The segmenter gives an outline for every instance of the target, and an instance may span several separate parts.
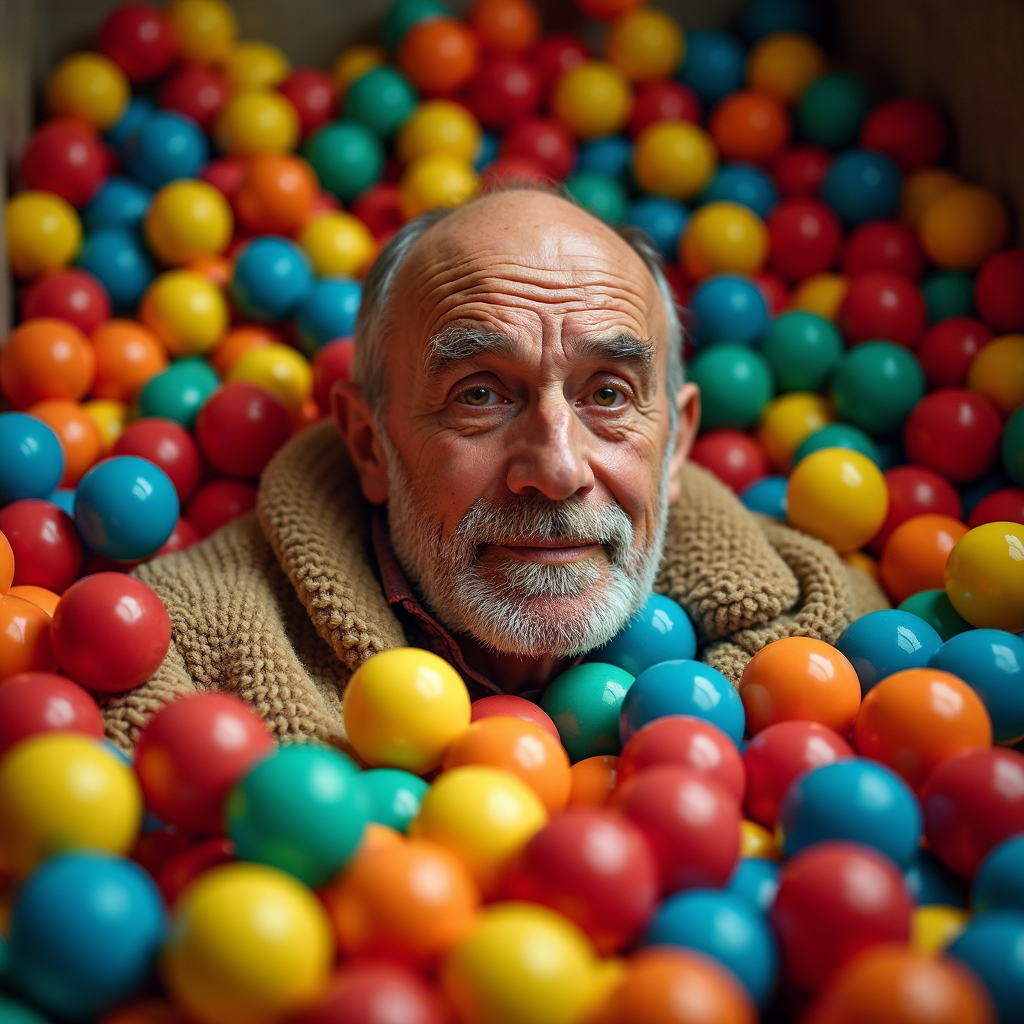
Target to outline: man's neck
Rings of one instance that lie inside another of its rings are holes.
[[[474,638],[465,634],[455,634],[456,639],[467,663],[487,678],[493,680],[505,693],[516,694],[545,688],[561,671],[571,664],[572,659],[551,657],[530,658],[496,652],[479,644]]]

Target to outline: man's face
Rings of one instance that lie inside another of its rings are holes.
[[[388,394],[383,437],[376,438],[376,460],[354,454],[370,501],[387,501],[392,540],[399,559],[435,613],[451,629],[505,654],[560,657],[598,646],[622,627],[645,600],[657,572],[674,473],[691,443],[696,413],[692,387],[683,391],[678,457],[672,462],[669,398],[665,388],[668,322],[656,283],[636,253],[610,229],[564,201],[541,193],[506,193],[483,200],[454,213],[428,231],[410,252],[395,281],[387,354]]]

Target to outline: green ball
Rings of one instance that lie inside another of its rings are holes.
[[[386,49],[393,52],[397,50],[405,33],[418,22],[441,17],[453,17],[452,12],[438,0],[396,0],[385,14],[381,22],[380,31],[381,42]]]
[[[623,699],[635,679],[631,674],[615,666],[597,662],[587,662],[569,669],[555,678],[542,697],[541,706],[554,722],[562,742],[573,763],[592,756],[619,753],[621,746],[619,731],[619,716]]]
[[[381,768],[362,772],[357,779],[366,801],[369,820],[392,828],[405,834],[411,821],[417,814],[423,797],[430,788],[429,784],[417,776],[399,769]]]
[[[359,769],[349,757],[333,749],[307,744],[283,746],[252,768],[231,791],[225,808],[226,831],[236,846],[238,859],[263,863],[290,873],[313,889],[329,882],[356,851],[368,820],[366,797],[358,781]]]
[[[839,418],[861,428],[874,437],[886,436],[898,429],[925,392],[924,374],[916,357],[904,347],[887,341],[873,341],[861,344],[850,350],[841,358],[832,377],[831,397]]]
[[[934,589],[919,592],[906,599],[898,605],[898,609],[912,613],[923,619],[936,630],[943,642],[958,634],[974,628],[955,611],[945,590]]]
[[[343,202],[349,202],[380,179],[384,168],[385,156],[382,144],[376,135],[364,125],[351,120],[339,120],[325,126],[316,132],[305,145],[303,153],[315,171],[322,187]]]
[[[854,144],[858,137],[861,125],[871,106],[870,91],[861,79],[847,72],[835,71],[822,76],[804,91],[798,104],[797,119],[800,130],[807,140],[835,149],[843,148]]]
[[[0,995],[0,1023],[5,1024],[50,1024],[47,1019],[30,1007],[20,1002],[16,1002],[4,995]]]
[[[746,346],[722,344],[700,351],[690,365],[688,375],[690,380],[700,388],[702,410],[701,427],[706,430],[727,427],[747,428],[755,424],[765,404],[773,397],[774,387],[771,367],[760,353]]]
[[[139,394],[138,402],[140,415],[144,417],[158,417],[172,420],[191,430],[198,412],[207,399],[220,384],[218,375],[202,357],[188,357],[174,361],[168,369],[150,379]]]
[[[793,466],[813,452],[827,448],[842,448],[857,451],[871,459],[877,465],[881,465],[881,453],[870,437],[858,427],[843,423],[833,423],[822,428],[807,437],[796,449],[793,459]]]
[[[581,171],[569,178],[565,184],[568,194],[586,210],[608,223],[617,223],[625,219],[629,206],[628,196],[622,185],[612,177],[596,171]]]
[[[836,327],[829,321],[811,312],[796,310],[777,316],[757,344],[773,371],[779,392],[800,391],[819,391],[825,384],[843,351],[842,337]]]
[[[926,305],[928,325],[955,316],[973,316],[975,312],[973,300],[974,280],[972,275],[961,271],[950,271],[931,274],[920,287]]]
[[[1020,406],[1010,417],[1005,424],[1001,446],[1002,460],[1007,473],[1015,483],[1024,485],[1024,406]]]
[[[417,93],[406,77],[398,70],[389,66],[380,66],[370,70],[356,79],[349,88],[344,101],[344,117],[365,126],[385,141],[390,140],[412,114],[418,103]]]

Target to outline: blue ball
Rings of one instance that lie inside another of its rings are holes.
[[[919,906],[932,905],[943,905],[964,908],[967,904],[967,887],[964,880],[948,869],[929,851],[921,849],[904,873],[904,886]]]
[[[744,708],[735,688],[720,672],[698,661],[681,659],[662,662],[647,669],[638,676],[624,698],[620,718],[620,736],[624,745],[644,724],[669,715],[693,715],[718,727],[737,745],[742,740],[745,726]]]
[[[174,486],[164,471],[148,460],[132,456],[118,456],[101,461],[89,470],[80,481],[75,494],[74,517],[80,537],[92,550],[116,561],[136,561],[152,555],[167,541],[174,529],[179,515],[179,502]]]
[[[77,266],[95,276],[105,288],[110,298],[113,309],[118,312],[133,313],[144,292],[156,274],[156,268],[146,247],[136,232],[128,227],[109,226],[95,229],[87,234],[75,261]]]
[[[586,660],[615,665],[636,676],[656,664],[667,661],[694,658],[696,654],[696,636],[690,619],[678,603],[663,595],[651,594],[644,606],[621,631],[603,646],[592,652]]]
[[[13,908],[11,926],[12,973],[21,991],[46,1012],[67,1021],[90,1021],[142,989],[152,976],[158,949],[164,938],[166,926],[162,897],[149,876],[133,861],[98,853],[78,852],[57,856],[44,863],[20,889]]]
[[[851,424],[839,423],[832,423],[812,433],[797,448],[793,457],[793,466],[812,453],[819,450],[838,447],[857,451],[871,459],[877,465],[881,464],[881,456],[878,446],[863,430]]]
[[[753,344],[768,328],[770,316],[766,300],[755,282],[741,275],[724,273],[710,277],[696,288],[691,297],[690,307],[694,320],[694,340],[699,348],[717,344]]]
[[[132,97],[118,121],[110,128],[105,137],[107,142],[123,156],[126,146],[156,112],[156,107],[153,101],[143,96],[136,95]]]
[[[774,861],[762,858],[746,857],[739,861],[726,886],[726,891],[747,901],[762,913],[767,914],[773,904],[778,887],[779,865]]]
[[[499,155],[500,145],[500,136],[491,132],[484,132],[481,137],[477,153],[474,160],[474,169],[478,174]]]
[[[352,336],[362,296],[362,286],[356,279],[338,276],[323,278],[314,284],[297,310],[297,324],[300,341],[304,350],[310,355],[327,342]]]
[[[651,239],[664,259],[671,262],[677,259],[679,237],[687,224],[688,212],[683,205],[673,200],[659,197],[643,197],[632,204],[627,215],[625,223],[644,231]]]
[[[743,205],[754,211],[763,220],[776,205],[779,199],[777,190],[771,178],[761,169],[749,164],[741,163],[732,163],[721,166],[701,196],[702,202],[728,201]]]
[[[50,495],[47,500],[54,504],[67,514],[73,517],[74,513],[74,502],[75,490],[59,488]]]
[[[900,776],[881,764],[861,758],[847,758],[811,770],[800,776],[789,786],[780,806],[778,827],[781,831],[784,856],[788,857],[815,843],[836,840],[847,840],[873,847],[904,868],[910,865],[919,850],[922,829],[921,814],[914,794]]]
[[[988,992],[994,1006],[999,1024],[1019,1024],[1024,1016],[1024,913],[1009,911],[994,911],[976,916],[961,934],[954,939],[947,950],[948,955],[959,959],[974,971]]]
[[[929,666],[954,674],[972,687],[985,704],[992,722],[994,743],[1011,744],[1024,737],[1024,640],[1015,634],[995,629],[984,628],[966,631],[950,638],[930,657]]]
[[[367,803],[369,820],[388,826],[402,833],[406,833],[412,820],[418,813],[421,801],[431,786],[422,779],[406,771],[390,768],[380,768],[364,771],[357,778]]]
[[[82,209],[82,221],[87,233],[104,227],[140,228],[152,200],[152,191],[129,177],[114,176],[107,179],[93,199]]]
[[[772,994],[778,973],[779,956],[776,941],[763,914],[744,898],[732,893],[708,889],[694,889],[674,895],[663,901],[648,926],[643,939],[644,946],[671,945],[704,953],[720,963],[736,976],[756,1003],[763,1006]]]
[[[309,259],[300,247],[286,238],[268,235],[256,239],[245,246],[236,261],[230,289],[231,296],[240,310],[249,318],[262,322],[274,322],[291,316],[307,298],[314,285],[314,275]]]
[[[745,507],[751,511],[762,514],[783,522],[787,520],[787,493],[788,479],[783,476],[768,476],[749,485],[741,492],[740,498]]]
[[[746,7],[742,21],[743,34],[751,42],[755,42],[767,35],[778,32],[796,32],[813,35],[819,29],[819,13],[814,4],[806,0],[752,0]]]
[[[981,863],[972,881],[971,892],[971,909],[976,915],[993,910],[1010,910],[1024,912],[1024,834],[1017,834],[1005,840],[990,850]]]
[[[49,426],[33,416],[18,412],[0,413],[0,506],[24,498],[47,498],[59,484],[64,470],[64,456],[62,447],[55,432]]]
[[[830,205],[849,228],[872,219],[889,217],[896,211],[901,187],[901,177],[896,165],[882,154],[870,150],[853,149],[840,154],[830,167],[822,184],[821,195],[825,202]]]
[[[712,105],[727,94],[742,87],[744,75],[745,55],[743,47],[731,33],[713,29],[694,29],[686,33],[686,54],[678,77],[692,88],[706,105]]]
[[[196,123],[182,114],[161,110],[149,117],[125,143],[125,163],[131,173],[147,185],[158,188],[176,179],[195,177],[209,160],[209,147],[204,133]]]
[[[618,180],[621,184],[626,184],[629,178],[632,147],[630,140],[622,136],[612,135],[600,138],[584,144],[579,149],[575,172],[586,171],[596,172]]]
[[[835,646],[852,664],[860,680],[862,694],[866,695],[878,682],[890,675],[906,669],[927,667],[932,657],[942,645],[941,638],[935,629],[923,619],[912,613],[895,609],[873,611],[855,620],[837,639]]]

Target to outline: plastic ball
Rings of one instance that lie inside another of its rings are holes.
[[[840,71],[824,73],[801,94],[797,110],[797,120],[803,136],[812,142],[834,149],[841,149],[850,145],[857,139],[863,122],[870,108],[870,96],[864,83],[854,75]]]
[[[246,40],[238,43],[233,47],[224,63],[225,72],[232,85],[237,89],[269,87],[277,86],[286,79],[291,70],[289,61],[281,50],[266,42],[255,40]]]
[[[725,427],[748,428],[756,422],[762,410],[775,391],[770,366],[761,354],[745,346],[717,345],[698,354],[688,368],[690,379],[700,387],[702,400],[702,425],[706,430]]]
[[[300,130],[298,115],[290,102],[275,89],[258,88],[240,90],[231,95],[217,114],[214,127],[214,137],[221,150],[230,156],[246,157],[269,152],[285,152],[293,150],[299,138]]]
[[[203,181],[179,180],[166,185],[155,195],[145,220],[145,234],[147,243],[154,254],[166,265],[181,265],[196,257],[223,252],[230,240],[233,225],[230,207],[221,193]]]
[[[230,84],[221,71],[214,67],[191,64],[186,64],[171,74],[164,83],[159,95],[160,107],[192,118],[207,133],[211,132],[231,92]]]
[[[67,514],[48,501],[29,498],[9,503],[0,509],[0,528],[13,549],[15,569],[13,582],[17,586],[38,586],[60,594],[75,580],[81,567],[82,549],[73,521]]]
[[[909,612],[921,618],[934,628],[943,642],[958,634],[972,628],[953,608],[944,589],[921,591],[900,603],[899,610]]]
[[[8,253],[12,270],[16,277],[30,278],[46,271],[59,269],[71,261],[79,250],[82,238],[81,223],[73,207],[62,198],[49,192],[26,191],[15,194],[7,203],[6,217]]]
[[[712,111],[708,121],[708,129],[723,159],[745,161],[757,164],[770,164],[782,151],[788,142],[792,129],[790,118],[784,106],[768,92],[741,90],[733,93],[721,100]]]
[[[0,597],[8,593],[13,581],[15,570],[14,554],[11,545],[0,529]]]
[[[903,173],[908,173],[938,164],[947,146],[948,134],[942,117],[931,105],[911,98],[900,98],[881,104],[872,111],[863,124],[860,139],[862,146],[882,153],[894,161]]]
[[[928,955],[942,954],[953,939],[963,931],[969,919],[969,914],[963,908],[941,905],[921,905],[913,912],[910,945],[914,951]]]
[[[65,487],[75,487],[85,472],[103,455],[104,446],[100,432],[94,421],[79,403],[65,399],[51,399],[36,403],[28,408],[28,413],[50,426],[58,436],[65,455],[65,465],[61,483]]]
[[[428,784],[418,777],[402,770],[383,768],[360,772],[358,783],[367,807],[368,820],[384,825],[403,833],[407,831],[409,824],[418,812],[423,797],[429,788]]]
[[[433,154],[417,158],[409,164],[400,182],[401,206],[406,219],[412,219],[432,209],[458,206],[473,197],[478,187],[478,178],[470,166],[460,159],[444,154]]]
[[[673,200],[657,197],[647,197],[634,202],[630,207],[625,219],[626,223],[645,232],[654,243],[663,259],[673,260],[677,251],[680,234],[685,227],[688,217],[685,207]]]
[[[976,914],[982,914],[992,910],[1005,910],[1024,911],[1024,881],[1018,869],[1021,857],[1024,853],[1024,834],[1009,838],[993,848],[982,862],[972,882],[971,893],[971,909]]]
[[[906,421],[903,440],[908,455],[914,462],[936,470],[955,482],[965,482],[975,479],[991,466],[997,455],[1001,430],[1000,417],[988,399],[974,392],[962,389],[944,388],[927,395],[916,405]]]
[[[10,412],[0,414],[0,505],[25,498],[45,498],[59,485],[64,469],[64,456],[58,436],[49,426],[32,416]],[[4,352],[10,349],[10,340]]]
[[[794,465],[813,452],[826,448],[845,448],[860,452],[877,465],[882,461],[878,446],[859,428],[844,423],[831,423],[809,435],[802,441],[793,454]]]
[[[365,126],[383,140],[390,140],[414,112],[417,104],[417,93],[406,77],[398,70],[385,64],[371,69],[353,81],[346,92],[343,107],[344,117]]]
[[[616,785],[618,756],[614,755],[596,755],[577,762],[571,767],[572,787],[569,803],[569,807],[605,807],[610,799]]]
[[[315,133],[305,145],[304,154],[316,173],[322,187],[344,202],[349,202],[380,178],[384,164],[383,148],[376,135],[363,125],[352,121],[335,121]]]
[[[352,339],[340,339],[328,343],[320,348],[312,359],[313,387],[314,398],[322,413],[326,414],[330,412],[332,388],[337,381],[350,379],[350,370],[353,357],[354,347]]]
[[[615,133],[621,130],[628,120],[633,106],[632,90],[626,76],[614,65],[599,61],[586,61],[561,75],[555,83],[550,99],[551,112],[569,128],[578,139],[587,140]]]
[[[51,616],[38,604],[13,594],[9,593],[0,599],[0,682],[25,672],[48,671],[56,670],[57,665],[52,650],[50,639]]]
[[[183,59],[203,64],[224,61],[234,44],[237,32],[237,24],[232,9],[220,0],[172,0],[167,12],[177,34],[181,55]]]
[[[934,323],[926,332],[917,349],[917,355],[921,363],[929,388],[952,387],[962,387],[966,384],[968,372],[974,358],[993,338],[992,330],[979,321],[969,316],[953,316]]]
[[[745,507],[750,510],[784,522],[786,518],[786,499],[787,479],[783,476],[769,476],[750,485],[741,492],[740,497]]]
[[[660,121],[688,121],[696,124],[701,122],[701,102],[695,92],[684,84],[675,81],[654,80],[641,87],[636,96],[633,110],[627,125],[627,130],[630,136],[635,137],[651,124]]]
[[[805,35],[792,32],[776,32],[762,38],[751,50],[746,63],[746,76],[748,84],[755,90],[766,92],[785,103],[795,103],[809,86],[824,74],[827,68],[827,59],[821,48]]]
[[[196,439],[207,462],[220,473],[228,476],[257,477],[275,453],[291,435],[291,419],[287,410],[274,396],[254,385],[240,381],[226,385],[214,393],[203,406],[195,422]]]
[[[205,277],[191,270],[172,270],[160,275],[147,290],[142,300],[139,313],[141,321],[158,335],[173,355],[181,356],[205,353],[217,345],[226,330],[228,319],[227,305],[220,290]]]
[[[1024,404],[1024,334],[999,337],[985,345],[972,360],[968,371],[966,383],[970,389],[986,396],[1003,416],[1008,417],[1019,407]]]
[[[915,229],[919,227],[925,211],[941,196],[964,184],[963,179],[957,174],[945,168],[927,168],[908,175],[903,191],[900,207],[900,219]]]
[[[841,225],[833,212],[824,204],[813,198],[796,197],[782,201],[766,219],[770,242],[769,266],[791,280],[801,280],[827,270],[834,265],[839,252],[842,235]]]
[[[484,127],[493,130],[500,130],[536,112],[540,105],[543,95],[543,80],[540,72],[533,63],[523,58],[509,55],[495,55],[486,62],[470,87],[467,100],[472,111]]]
[[[924,273],[924,265],[914,231],[905,224],[894,221],[879,220],[866,222],[852,232],[844,247],[841,265],[842,272],[849,277],[875,272],[887,272],[901,275],[915,282],[919,281]]]
[[[965,882],[947,868],[929,852],[922,848],[911,867],[904,874],[905,886],[919,907],[934,905],[940,905],[963,908],[967,905],[967,888]]]
[[[591,56],[590,50],[579,36],[564,32],[554,32],[545,35],[540,41],[533,53],[534,60],[548,88],[563,74],[588,60]]]
[[[925,328],[926,312],[923,299],[912,283],[900,274],[879,271],[863,274],[852,281],[840,308],[839,315],[840,324],[849,345],[876,339],[884,339],[914,348]]]
[[[52,273],[38,279],[27,289],[21,303],[23,319],[53,318],[67,321],[87,334],[110,317],[110,304],[105,290],[95,277],[80,270],[64,270]]]
[[[4,395],[16,405],[23,408],[48,399],[80,399],[89,391],[95,375],[95,358],[94,351],[80,330],[69,322],[51,318],[26,320],[11,332],[0,355],[0,382]]]
[[[732,163],[720,167],[714,177],[705,189],[701,197],[704,202],[723,201],[732,201],[748,207],[760,217],[765,218],[778,202],[778,194],[774,184],[769,176],[758,168],[744,163]]]
[[[114,319],[106,322],[94,331],[91,340],[96,359],[96,375],[91,391],[95,397],[130,403],[147,382],[168,367],[167,350],[153,331],[134,321]]]
[[[770,468],[766,454],[760,444],[744,432],[732,430],[717,430],[702,435],[695,443],[690,455],[691,461],[709,470],[724,483],[737,493],[742,492],[751,485],[767,476]]]
[[[997,253],[986,260],[979,271],[973,287],[974,302],[985,321],[1000,331],[1024,331],[1024,250],[1012,249]]]
[[[972,315],[975,311],[972,295],[974,280],[972,275],[963,271],[944,271],[931,274],[921,286],[922,294],[925,299],[930,323],[949,317]]]
[[[248,244],[236,260],[230,291],[233,300],[247,317],[263,322],[273,322],[291,315],[309,294],[313,286],[313,272],[309,261],[302,250],[290,240],[270,236],[256,239]]]
[[[398,47],[397,60],[398,65],[420,92],[427,96],[447,96],[452,95],[471,82],[479,71],[481,62],[478,39],[466,25],[448,15],[421,20],[406,31]]]
[[[477,0],[467,12],[467,21],[479,35],[484,45],[488,49],[504,53],[519,53],[531,50],[539,40],[541,27],[540,19],[537,9],[526,0]]]
[[[769,314],[766,302],[757,286],[748,278],[732,274],[719,274],[705,280],[693,293],[689,305],[696,322],[693,329],[696,345],[703,346],[723,343],[751,344],[765,332],[769,324]]]
[[[680,262],[692,278],[699,280],[716,273],[729,272],[752,275],[762,267],[767,256],[769,239],[764,223],[748,208],[739,204],[727,202],[714,202],[702,206],[692,215],[680,240]]]
[[[100,741],[104,736],[103,721],[95,701],[87,692],[70,680],[52,673],[38,672],[18,675],[6,679],[0,689],[0,757],[16,744],[30,737],[52,732],[69,732],[89,736]]]
[[[75,207],[82,207],[92,199],[101,187],[108,170],[107,157],[101,142],[88,127],[65,119],[57,119],[41,126],[33,135],[23,155],[21,165],[23,179],[27,188],[56,194]]]
[[[126,227],[104,227],[91,232],[86,238],[76,262],[79,267],[92,275],[102,284],[115,310],[123,312],[133,312],[143,293],[154,277],[156,270],[148,252],[137,233]]]
[[[152,197],[151,191],[130,177],[113,176],[106,179],[92,200],[82,211],[82,222],[87,232],[103,227],[138,227],[142,222]]]
[[[310,221],[298,236],[298,242],[310,261],[316,274],[321,277],[332,276],[352,276],[360,273],[366,268],[375,250],[373,237],[362,222],[350,214],[338,211],[324,214]]]
[[[46,102],[51,114],[80,119],[101,130],[109,129],[117,122],[129,100],[130,88],[127,78],[121,68],[107,57],[97,53],[83,51],[71,54],[60,62],[49,77],[46,86]]]
[[[765,913],[769,910],[777,889],[779,868],[778,864],[762,857],[742,857],[729,881],[726,891],[749,902],[751,906]]]
[[[923,669],[941,645],[942,639],[927,621],[901,608],[897,610],[879,610],[860,617],[844,630],[836,642],[836,647],[849,661],[858,675],[862,692],[866,694],[883,679],[907,669]]]
[[[759,340],[758,345],[773,370],[778,387],[783,391],[816,391],[825,383],[840,357],[843,348],[842,337],[833,325],[815,314],[800,310],[793,310],[775,318]]]
[[[831,322],[836,322],[839,308],[848,286],[848,280],[840,274],[822,273],[811,276],[797,286],[791,297],[791,308],[805,310],[814,313]]]
[[[944,515],[918,515],[906,520],[893,530],[885,542],[880,563],[880,581],[897,604],[918,591],[943,587],[946,561],[954,545],[969,530],[961,521]]]
[[[1024,629],[1024,526],[1015,523],[997,522],[977,527],[962,537],[953,548],[946,564],[946,591],[953,606],[962,617],[977,628],[1002,629],[1015,634]]]
[[[670,76],[677,70],[685,49],[685,40],[679,23],[668,14],[648,8],[642,8],[622,15],[611,24],[604,43],[606,58],[635,82],[644,82]]]
[[[773,467],[779,470],[788,470],[794,462],[795,453],[804,442],[826,427],[833,414],[826,400],[819,395],[805,392],[791,392],[780,396],[767,404],[763,410],[757,428],[757,436],[766,452]]]
[[[1004,429],[1001,446],[1002,461],[1007,473],[1015,483],[1024,484],[1024,412],[1018,409],[1008,420]]]
[[[565,186],[567,192],[578,204],[595,216],[609,223],[621,222],[625,217],[628,207],[628,197],[624,188],[614,179],[602,173],[593,171],[578,171],[569,178]]]
[[[216,373],[202,359],[180,359],[162,373],[150,379],[138,395],[140,413],[145,417],[159,417],[173,420],[186,428],[190,428],[201,406],[219,384]]]
[[[299,118],[301,135],[304,139],[331,120],[336,100],[336,85],[331,76],[317,68],[309,67],[302,67],[294,70],[278,87],[278,91],[290,101]]]
[[[900,176],[895,166],[887,157],[869,150],[852,149],[839,155],[829,169],[822,184],[821,196],[836,212],[847,226],[855,226],[876,218],[888,217],[896,211],[900,188]]]
[[[697,29],[686,32],[686,56],[680,71],[680,76],[700,97],[707,105],[740,88],[743,80],[744,60],[745,55],[741,44],[729,33],[712,29]]]
[[[1005,911],[994,911],[981,915],[969,922],[965,930],[951,943],[948,952],[951,959],[964,963],[983,984],[990,998],[999,1021],[1012,1021],[1019,1008],[1024,991],[1024,955],[1022,951],[1022,937],[1024,933],[1024,913]]]
[[[209,159],[208,144],[200,128],[190,118],[168,111],[158,111],[148,118],[137,132],[129,140],[126,156],[126,163],[133,176],[155,189],[180,178],[194,178]],[[174,212],[180,216],[184,206],[183,202]]]
[[[178,56],[178,47],[175,29],[164,13],[146,3],[126,3],[113,10],[105,19],[100,27],[97,42],[99,51],[120,66],[132,83],[145,83],[161,76],[168,71]]]
[[[781,195],[786,198],[804,197],[809,198],[816,196],[833,158],[824,148],[811,144],[801,144],[785,150],[774,163],[773,170],[776,185]]]
[[[901,426],[909,415],[919,415],[918,410],[930,400],[921,401],[925,391],[924,377],[919,362],[903,346],[883,341],[868,341],[845,353],[838,362],[831,381],[831,398],[838,414],[844,420],[858,426],[874,437],[885,436]]]
[[[396,140],[396,153],[405,164],[417,157],[437,153],[444,153],[468,162],[472,161],[480,144],[481,136],[480,126],[472,115],[463,106],[447,100],[428,100],[418,106],[398,132]]]
[[[255,508],[257,497],[256,488],[250,483],[237,480],[220,479],[212,481],[200,487],[189,501],[185,509],[187,519],[195,528],[201,537],[208,537],[234,519]]]
[[[962,511],[961,500],[955,489],[944,477],[924,466],[895,466],[885,472],[885,478],[889,496],[889,510],[882,528],[871,542],[871,550],[880,554],[885,543],[896,528],[911,518],[926,514],[930,514],[960,520]]]
[[[1003,203],[991,192],[983,188],[965,185],[946,192],[927,207],[920,221],[919,238],[922,250],[929,260],[941,268],[967,270],[977,268],[1002,247],[1008,234],[1008,217]]]
[[[633,676],[662,661],[693,658],[696,652],[696,639],[692,624],[684,610],[674,600],[662,595],[652,593],[643,607],[616,636],[588,656],[590,660],[616,666]]]
[[[328,341],[353,335],[362,293],[362,286],[352,278],[330,277],[321,279],[314,284],[298,307],[296,321],[300,342],[307,353],[312,354]]]

